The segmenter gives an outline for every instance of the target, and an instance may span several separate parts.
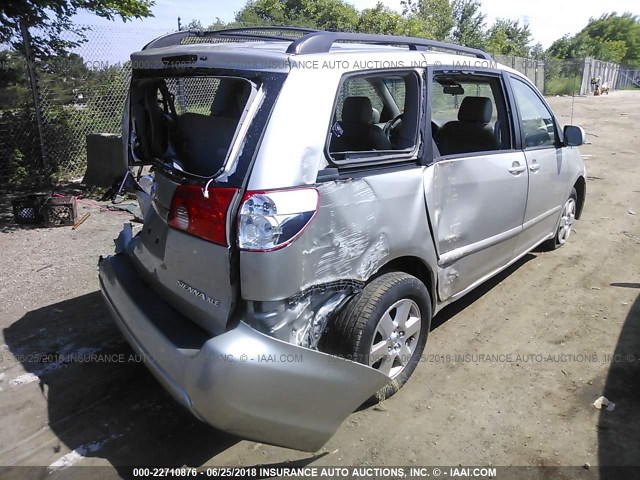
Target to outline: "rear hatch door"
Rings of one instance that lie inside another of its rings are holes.
[[[150,207],[145,211],[143,229],[132,241],[129,252],[137,269],[148,283],[169,303],[193,321],[214,335],[223,332],[233,311],[237,291],[233,260],[235,239],[231,231],[235,204],[244,186],[253,156],[285,75],[273,72],[228,72],[218,69],[197,69],[193,71],[168,69],[134,75],[129,96],[129,118],[124,118],[127,131],[127,153],[130,165],[154,165]]]
[[[134,240],[131,255],[139,271],[148,283],[179,311],[212,334],[218,334],[224,331],[230,314],[233,310],[236,291],[231,279],[231,249],[227,246],[216,244],[168,225],[168,217],[173,197],[180,184],[166,176],[161,172],[156,172],[154,185],[152,191],[152,207],[146,212],[143,229]]]

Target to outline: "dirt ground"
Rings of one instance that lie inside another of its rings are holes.
[[[586,129],[588,144],[581,148],[588,172],[586,209],[568,244],[556,252],[529,254],[517,264],[435,318],[423,361],[402,391],[381,405],[353,413],[324,448],[314,455],[241,440],[201,424],[174,402],[139,362],[42,363],[35,354],[131,353],[108,315],[97,287],[96,258],[112,252],[112,241],[129,215],[102,211],[94,201],[80,202],[80,211],[93,213],[78,230],[17,228],[9,222],[9,196],[1,197],[0,232],[0,477],[21,478],[34,471],[2,468],[12,466],[105,465],[101,478],[115,478],[126,473],[121,465],[352,465],[465,465],[588,466],[593,478],[615,478],[598,469],[598,465],[640,465],[640,136],[640,92],[622,91],[599,97],[559,97],[548,99],[564,124],[580,124]],[[613,411],[595,409],[592,402],[603,395],[616,404]],[[84,478],[81,470],[56,470],[53,474]]]

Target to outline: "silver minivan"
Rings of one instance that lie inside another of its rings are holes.
[[[154,375],[182,405],[213,426],[248,439],[308,451],[319,449],[353,410],[371,398],[383,399],[395,393],[408,379],[423,355],[432,317],[444,306],[453,302],[536,247],[555,249],[566,242],[585,202],[585,169],[577,148],[585,139],[581,127],[561,125],[535,87],[521,74],[497,63],[483,51],[416,38],[315,31],[290,27],[263,27],[203,32],[179,32],[159,38],[131,57],[133,74],[123,122],[125,168],[151,167],[150,189],[135,187],[145,197],[144,224],[134,237],[128,224],[116,241],[116,254],[100,259],[98,279],[115,322]]]

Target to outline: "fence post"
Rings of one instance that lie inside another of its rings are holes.
[[[590,80],[592,76],[592,65],[590,57],[585,57],[583,60],[582,76],[581,81],[581,85],[579,95],[587,95],[590,90]]]
[[[20,24],[23,43],[25,51],[26,61],[29,74],[37,125],[41,151],[41,158],[44,171],[48,174],[49,171],[44,139],[44,134],[43,121],[40,103],[39,91],[31,46],[31,39],[26,21],[21,19]]]

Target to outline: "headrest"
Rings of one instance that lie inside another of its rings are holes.
[[[226,78],[220,80],[211,108],[211,114],[215,116],[220,116],[230,118],[239,118],[244,108],[250,92],[249,83],[243,80]]]
[[[490,122],[492,114],[492,104],[490,99],[486,97],[465,97],[460,105],[458,113],[458,120],[462,122],[477,123],[481,123],[486,124]]]
[[[361,96],[359,97],[347,97],[344,101],[342,112],[342,121],[344,122],[367,123],[371,123],[373,116],[373,111],[371,102],[368,97]]]

